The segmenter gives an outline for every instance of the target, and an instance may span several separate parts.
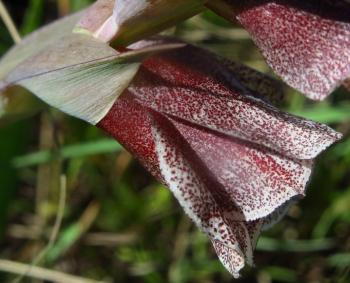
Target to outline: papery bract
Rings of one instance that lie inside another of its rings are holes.
[[[2,80],[18,65],[37,53],[51,45],[56,42],[61,38],[70,34],[76,23],[80,19],[84,12],[82,11],[66,17],[60,19],[50,24],[39,29],[25,37],[19,44],[17,44],[12,48],[1,58],[0,63],[0,80]]]
[[[129,84],[138,70],[141,61],[152,54],[165,50],[183,46],[178,44],[152,46],[148,48],[121,53],[104,43],[90,36],[82,34],[72,34],[72,29],[81,14],[75,14],[54,23],[30,35],[8,52],[0,61],[0,94],[2,98],[0,105],[5,114],[10,103],[3,100],[8,97],[4,92],[13,86],[21,86],[29,90],[46,103],[82,120],[95,124],[103,118],[112,106],[115,100]],[[39,39],[40,43],[36,44]]]
[[[22,117],[28,116],[35,113],[44,107],[44,104],[40,102],[40,100],[28,91],[19,87],[7,88],[8,82],[5,81],[7,76],[20,64],[24,62],[36,54],[45,49],[59,39],[70,34],[76,23],[82,15],[83,11],[56,21],[32,33],[26,37],[18,44],[9,50],[0,60],[0,124],[4,124]]]
[[[309,1],[299,0],[248,0],[244,1],[226,0],[213,0],[208,3],[209,7],[221,15],[232,21],[238,20],[248,31],[266,58],[269,65],[291,86],[305,94],[310,98],[317,100],[323,99],[345,80],[350,77],[350,4],[340,0],[329,1],[325,0],[313,0]]]
[[[169,187],[192,220],[209,236],[220,259],[226,267],[236,277],[246,261],[252,263],[252,255],[256,240],[262,225],[267,224],[276,217],[272,216],[277,208],[294,198],[303,196],[305,187],[311,173],[312,159],[328,146],[340,138],[340,134],[336,133],[327,126],[297,118],[282,112],[256,97],[255,93],[229,68],[214,56],[209,53],[194,47],[189,46],[176,51],[154,56],[144,62],[133,82],[115,103],[111,110],[98,126],[113,136],[141,161],[159,180]],[[136,47],[141,47],[148,43],[139,43]]]

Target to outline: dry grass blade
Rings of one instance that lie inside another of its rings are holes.
[[[20,42],[21,41],[21,37],[6,7],[3,3],[2,0],[0,0],[0,15],[10,34],[13,40],[16,44]]]
[[[62,174],[60,181],[61,186],[60,187],[60,194],[57,214],[53,228],[50,237],[49,241],[47,245],[39,254],[33,261],[31,265],[28,265],[28,268],[22,273],[23,274],[12,282],[17,283],[21,282],[21,280],[30,275],[35,267],[35,265],[39,264],[46,255],[49,250],[53,247],[59,233],[63,218],[64,214],[66,199],[66,189],[67,183],[66,176]],[[72,282],[70,281],[62,281],[65,282]]]
[[[67,274],[62,272],[56,271],[51,270],[39,267],[32,267],[28,265],[12,261],[6,260],[0,260],[0,270],[3,271],[16,274],[22,274],[29,269],[28,276],[37,279],[57,283],[69,282],[70,283],[106,283],[102,281],[97,281],[83,278]]]

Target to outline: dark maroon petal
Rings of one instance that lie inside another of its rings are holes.
[[[350,76],[350,4],[339,0],[332,1],[318,0],[288,0],[248,0],[244,1],[226,0],[209,2],[211,7],[219,13],[233,20],[238,20],[248,31],[265,56],[270,66],[291,86],[305,94],[310,98],[317,100],[323,99],[345,80]]]
[[[224,58],[213,54],[202,50],[203,55],[207,52],[207,57],[211,58],[211,57],[215,56],[218,63],[221,63],[222,77],[228,81],[232,80],[233,74],[238,81],[243,84],[245,88],[251,91],[254,96],[272,104],[278,106],[282,101],[284,97],[283,85],[281,81],[275,79],[263,73],[257,71],[247,66],[243,65],[239,63],[230,61]]]
[[[120,97],[106,116],[101,121],[97,126],[102,128],[122,144],[135,156],[139,159],[139,160],[149,171],[159,179],[161,179],[161,175],[159,171],[158,161],[155,152],[155,148],[153,136],[151,129],[152,127],[152,120],[149,113],[149,110],[138,103],[128,91],[124,91],[126,92]]]
[[[257,71],[249,67],[236,62],[234,62],[210,52],[193,46],[188,46],[186,51],[188,54],[183,53],[175,55],[180,58],[173,57],[173,61],[180,60],[182,65],[187,59],[192,66],[193,64],[193,69],[197,68],[201,69],[205,72],[209,72],[209,75],[216,78],[229,88],[237,88],[242,89],[242,85],[251,92],[250,94],[256,97],[269,102],[279,103],[283,97],[283,87],[281,82],[263,73]],[[178,44],[182,42],[176,39],[162,36],[158,36],[150,39],[140,41],[129,46],[132,49],[140,49],[157,45],[171,44]],[[192,68],[189,65],[184,68]],[[204,89],[208,89],[208,87],[204,87]],[[185,85],[190,86],[190,83]],[[157,67],[161,68],[162,66]]]

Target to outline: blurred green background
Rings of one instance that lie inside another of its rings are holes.
[[[187,218],[169,191],[156,182],[123,148],[95,128],[52,109],[47,109],[38,115],[12,125],[0,128],[0,259],[29,264],[45,249],[45,254],[37,264],[45,268],[79,276],[78,282],[144,282],[151,283],[220,282],[275,283],[280,282],[297,283],[350,282],[350,138],[350,94],[341,88],[323,103],[312,103],[299,94],[286,87],[287,94],[282,106],[287,111],[328,124],[345,134],[345,139],[330,149],[319,158],[305,199],[292,207],[284,220],[263,235],[259,240],[255,260],[257,268],[245,268],[240,280],[234,280],[221,265],[207,239]],[[267,73],[271,73],[244,30],[230,24],[210,13],[205,13],[180,24],[169,32],[177,36],[200,45],[226,57],[239,61]],[[87,0],[4,0],[23,36],[62,15],[81,9],[93,1]],[[0,55],[7,51],[13,43],[2,22],[0,28]],[[1,271],[2,266],[0,261],[0,282],[11,282],[19,276]],[[52,229],[60,216],[62,221],[55,243],[48,244],[53,233]],[[66,176],[66,199],[59,205],[64,185],[62,175]],[[25,278],[22,282],[52,282]],[[56,216],[63,202],[65,206],[64,214]]]

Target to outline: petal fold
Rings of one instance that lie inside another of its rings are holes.
[[[198,227],[208,235],[223,265],[237,278],[245,263],[253,264],[253,253],[259,233],[263,227],[276,221],[284,214],[291,201],[305,194],[305,188],[312,170],[313,158],[324,148],[339,139],[341,135],[326,126],[283,113],[261,99],[256,92],[260,85],[249,84],[243,74],[229,64],[222,64],[222,59],[192,46],[187,46],[180,49],[155,55],[144,61],[138,73],[130,86],[119,98],[108,113],[97,125],[124,145],[130,152],[136,156],[147,169],[170,189],[185,211]],[[148,43],[137,43],[134,48],[147,46]]]
[[[241,73],[236,77],[236,69],[229,68],[209,52],[200,49],[192,46],[187,46],[183,50],[175,51],[151,58],[145,61],[140,71],[142,74],[136,77],[129,89],[144,105],[164,113],[219,132],[230,136],[261,145],[296,159],[312,159],[331,144],[340,139],[341,135],[325,125],[305,120],[282,112],[258,98],[251,90],[246,88],[246,82],[241,80]]]
[[[255,237],[256,229],[260,230],[260,225],[252,225],[242,220],[241,212],[229,198],[225,190],[194,152],[186,141],[177,130],[168,118],[154,111],[139,104],[130,92],[126,92],[116,101],[110,113],[97,125],[123,143],[125,147],[138,157],[143,164],[156,176],[168,186],[191,219],[210,237],[221,260],[229,269],[232,274],[237,277],[239,271],[244,265],[245,260],[252,263],[252,253],[255,243]]]

